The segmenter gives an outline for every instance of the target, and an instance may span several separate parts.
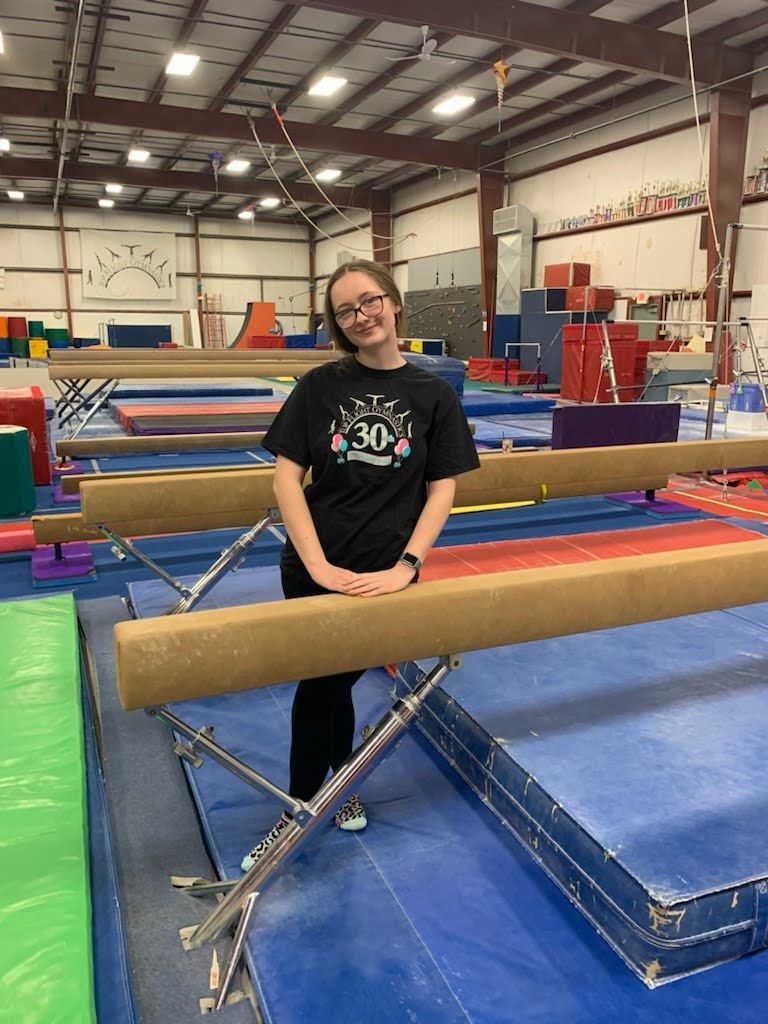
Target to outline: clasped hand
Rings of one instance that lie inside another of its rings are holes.
[[[316,583],[328,590],[359,597],[372,597],[397,592],[406,588],[413,580],[415,573],[413,569],[403,563],[398,563],[390,569],[367,573],[357,573],[329,564],[312,575]]]

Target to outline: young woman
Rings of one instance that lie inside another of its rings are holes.
[[[480,465],[458,396],[448,382],[405,360],[398,347],[398,335],[405,331],[402,297],[389,271],[363,259],[340,266],[328,281],[324,317],[335,346],[348,355],[315,368],[300,380],[272,424],[262,444],[276,456],[274,492],[289,536],[281,560],[282,585],[286,599],[337,592],[355,600],[401,591],[417,578],[420,565],[440,533],[452,508],[456,476]],[[293,704],[290,773],[290,795],[307,801],[352,752],[355,721],[351,690],[363,670],[300,681]],[[366,814],[356,794],[345,803],[334,819],[340,828],[353,832],[366,826]],[[290,818],[284,814],[269,834],[242,861],[246,871],[275,839]],[[360,629],[376,629],[375,618],[361,610]],[[312,482],[304,489],[304,478],[311,468]]]

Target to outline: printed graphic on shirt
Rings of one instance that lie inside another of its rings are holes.
[[[338,463],[358,461],[374,466],[400,468],[404,460],[411,456],[412,423],[410,410],[395,412],[395,406],[399,404],[399,400],[383,401],[384,395],[365,395],[369,402],[351,398],[353,407],[350,411],[340,404],[340,418],[332,422],[329,432],[331,436],[331,449],[336,454]]]

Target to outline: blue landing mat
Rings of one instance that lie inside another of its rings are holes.
[[[405,1024],[658,1024],[765,1024],[765,994],[768,989],[768,955],[749,957],[650,992],[636,979],[487,808],[425,741],[412,731],[366,782],[363,789],[370,825],[356,836],[322,828],[259,902],[251,932],[249,957],[268,1024]],[[291,686],[284,686],[176,706],[193,725],[213,723],[222,742],[280,784],[285,784]],[[192,777],[207,836],[215,842],[217,862],[236,876],[236,863],[246,846],[272,825],[277,807],[211,763]],[[375,721],[388,702],[385,694],[390,685],[381,672],[370,672],[354,689],[359,723]]]
[[[117,402],[128,399],[169,398],[176,399],[182,397],[197,398],[195,399],[222,396],[231,398],[242,396],[264,396],[273,395],[273,389],[268,387],[261,387],[239,384],[228,384],[195,386],[182,384],[174,385],[169,384],[161,387],[156,386],[138,387],[118,387],[111,394],[111,399]]]
[[[556,403],[550,398],[523,397],[518,395],[512,394],[504,396],[479,392],[473,392],[462,397],[462,405],[466,416],[478,416],[491,418],[498,414],[503,415],[538,413],[553,409]]]
[[[768,808],[762,768],[768,754],[768,657],[765,653],[768,604],[728,612],[717,612],[474,653],[432,698],[419,724],[460,772],[508,824],[633,969],[650,984],[657,984],[767,945]],[[412,664],[403,668],[404,690],[412,686],[418,669]]]

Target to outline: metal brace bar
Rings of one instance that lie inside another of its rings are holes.
[[[191,586],[182,583],[174,577],[148,556],[141,552],[132,542],[113,531],[105,524],[98,524],[99,531],[116,546],[115,554],[119,558],[125,558],[127,553],[159,577],[181,595],[181,599],[163,615],[181,614],[193,608],[230,568],[234,571],[238,568],[246,552],[255,542],[258,537],[270,524],[279,519],[280,513],[276,507],[268,511],[257,524],[244,533],[225,549],[208,570]]]
[[[126,552],[161,578],[170,586],[184,596],[190,595],[190,590],[186,585],[182,584],[151,559],[145,555],[129,540],[120,536],[104,524],[98,524],[97,528],[117,547],[124,558]]]
[[[120,382],[116,379],[108,382],[109,386],[103,392],[93,403],[90,409],[69,437],[69,440],[75,439],[90,421],[108,400],[112,393]],[[88,399],[92,401],[101,389],[97,389]]]
[[[71,379],[65,382],[67,390],[59,389],[62,396],[62,407],[57,410],[59,424],[61,428],[74,416],[77,420],[81,419],[79,413],[89,401],[100,393],[111,381],[104,380],[88,394],[87,389],[88,380]],[[66,412],[67,406],[70,411]],[[54,383],[59,385],[58,381]]]
[[[319,824],[326,820],[347,795],[359,784],[388,753],[421,709],[424,699],[453,670],[461,666],[461,655],[450,655],[441,658],[431,670],[423,675],[412,693],[396,701],[392,708],[381,718],[368,737],[330,778],[306,805],[310,816],[303,825],[294,819],[286,824],[279,837],[198,927],[189,940],[190,948],[198,948],[205,943],[217,940],[242,913],[250,895],[264,892],[282,865],[302,844]]]
[[[164,706],[154,706],[146,709],[145,714],[169,726],[172,730],[190,740],[188,751],[194,755],[204,755],[215,761],[228,771],[250,786],[276,798],[289,809],[296,820],[301,821],[308,817],[307,805],[291,796],[244,762],[232,754],[214,740],[212,730],[207,728],[196,729],[170,711]]]
[[[232,571],[236,571],[248,549],[254,544],[259,535],[280,517],[279,509],[273,508],[256,524],[233,542],[201,577],[188,589],[188,593],[175,605],[165,611],[164,616],[184,613],[196,605],[202,598],[230,568],[232,562]]]

